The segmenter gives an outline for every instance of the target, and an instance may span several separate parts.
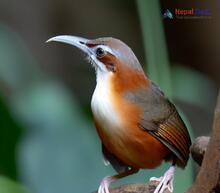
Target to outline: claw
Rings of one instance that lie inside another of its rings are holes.
[[[121,173],[117,174],[113,176],[108,176],[104,178],[103,179],[98,189],[98,193],[110,193],[109,191],[109,187],[111,183],[117,180],[133,174],[138,172],[138,169],[134,168],[131,168]]]
[[[173,192],[173,184],[174,176],[175,168],[176,167],[172,166],[165,172],[164,176],[160,177],[161,178],[156,178],[154,177],[150,178],[150,181],[159,181],[159,185],[156,188],[154,192],[155,193],[162,193],[167,189],[171,192]]]
[[[106,176],[102,181],[99,187],[98,192],[99,193],[111,193],[109,191],[109,187],[111,183],[113,180],[112,176]]]

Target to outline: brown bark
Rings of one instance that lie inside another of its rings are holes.
[[[147,183],[130,184],[121,186],[110,190],[111,193],[153,193],[155,189],[158,184],[159,183],[155,181],[151,181]],[[164,193],[171,193],[167,190],[166,189]],[[96,193],[98,192],[93,192]]]
[[[192,186],[186,193],[206,193],[213,192],[218,183],[219,176],[220,160],[220,93],[219,93],[216,107],[212,134],[204,156],[200,170],[193,185]]]
[[[208,144],[210,140],[210,137],[208,136],[202,136],[197,138],[196,138],[190,149],[190,150],[192,157],[196,163],[200,166],[201,166],[204,156],[205,153],[207,149]]]

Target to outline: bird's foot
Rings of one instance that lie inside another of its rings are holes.
[[[154,192],[155,193],[162,193],[164,192],[166,188],[171,192],[173,192],[173,183],[175,168],[176,167],[172,166],[165,172],[164,176],[163,176],[159,178],[154,177],[150,178],[150,181],[159,181],[159,184],[156,188]]]
[[[117,180],[133,174],[138,172],[138,169],[132,168],[130,169],[125,171],[121,173],[111,176],[107,176],[104,178],[103,179],[99,187],[98,192],[99,193],[110,193],[109,191],[109,187],[111,183]]]
[[[114,181],[112,177],[113,176],[106,176],[102,181],[99,187],[98,192],[99,193],[111,193],[109,191],[109,187],[112,181]]]

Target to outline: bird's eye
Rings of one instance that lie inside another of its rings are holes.
[[[106,53],[103,48],[97,48],[96,53],[97,56],[101,58],[102,57],[106,54]]]

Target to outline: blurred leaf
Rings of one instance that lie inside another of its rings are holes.
[[[217,90],[212,82],[206,77],[201,73],[194,71],[183,66],[178,65],[174,65],[172,69],[172,73],[173,87],[175,91],[173,94],[174,94],[174,98],[178,99],[182,101],[187,102],[190,104],[193,104],[203,108],[204,109],[209,112],[212,112],[214,108],[217,94]]]
[[[81,112],[81,108],[77,104],[73,97],[60,85],[55,82],[42,81],[41,73],[36,68],[35,63],[22,42],[19,37],[8,28],[4,26],[0,26],[0,54],[2,66],[0,64],[0,81],[9,88],[10,94],[9,102],[11,111],[27,130],[27,132],[20,144],[18,151],[18,164],[19,174],[22,180],[37,193],[46,193],[75,192],[80,193],[91,192],[96,190],[103,176],[110,173],[111,168],[106,168],[103,163],[99,140],[95,131],[93,124],[86,120]]]
[[[40,73],[37,69],[35,63],[28,50],[19,36],[12,30],[8,27],[2,24],[0,24],[0,56],[1,60],[0,71],[0,80],[4,82],[10,89],[15,90],[13,89],[19,90],[23,88],[28,86],[31,82],[37,79],[40,79]]]
[[[30,89],[23,93],[14,97],[12,104],[16,110],[17,117],[23,120],[24,125],[29,129],[23,141],[20,145],[19,152],[19,162],[21,178],[37,193],[58,193],[62,192],[69,193],[75,192],[80,193],[91,192],[97,189],[102,177],[110,173],[104,165],[102,161],[102,157],[99,140],[94,127],[92,123],[85,119],[80,108],[74,100],[63,86],[53,82],[40,82],[32,86]]]
[[[0,176],[0,193],[30,193],[27,189],[18,183],[7,178],[2,176]]]
[[[22,129],[21,128],[11,115],[8,110],[8,108],[3,102],[0,97],[0,155],[2,155],[0,161],[0,173],[5,175],[11,178],[16,179],[17,174],[16,165],[16,146],[20,137]]]
[[[159,0],[153,0],[149,1],[143,0],[139,0],[135,2],[137,2],[141,25],[142,30],[145,53],[147,64],[146,69],[147,67],[147,72],[148,76],[164,90],[167,96],[172,97],[172,93],[171,74],[170,66],[168,58],[167,50],[162,22],[162,17],[160,9]]]

